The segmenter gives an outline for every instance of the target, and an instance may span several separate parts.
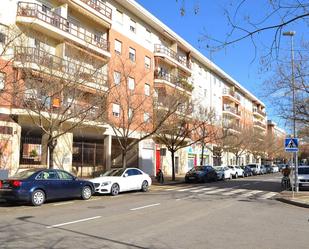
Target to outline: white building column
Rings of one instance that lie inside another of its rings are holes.
[[[106,135],[106,137],[104,139],[104,148],[105,158],[105,162],[106,170],[110,170],[111,168],[111,154],[112,140],[112,136],[110,135]]]

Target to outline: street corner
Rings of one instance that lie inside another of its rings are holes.
[[[290,191],[284,191],[280,193],[276,196],[276,198],[277,200],[282,202],[285,203],[300,207],[307,208],[309,208],[309,191],[300,192],[292,194],[294,193]]]

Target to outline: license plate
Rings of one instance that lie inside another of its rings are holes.
[[[302,186],[309,186],[309,183],[301,183]]]
[[[195,179],[195,177],[189,177],[189,179]]]
[[[2,188],[9,188],[9,184],[7,183],[5,184],[4,185],[3,183]]]

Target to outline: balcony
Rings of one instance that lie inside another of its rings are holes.
[[[240,133],[241,131],[241,127],[239,123],[240,122],[232,122],[229,120],[223,120],[223,123],[222,124],[224,129],[228,132],[236,133]]]
[[[107,28],[110,28],[112,24],[112,9],[107,6],[103,1],[99,0],[68,0],[67,2],[71,8],[75,9],[76,11],[80,13],[88,16],[95,19],[95,21],[96,21],[101,24]]]
[[[262,118],[263,120],[266,116],[266,112],[258,109],[259,108],[253,108],[253,114],[257,116]]]
[[[223,114],[227,114],[233,116],[235,118],[240,119],[241,117],[241,112],[234,107],[229,105],[223,105]]]
[[[174,51],[164,46],[159,44],[155,44],[154,52],[154,56],[157,57],[163,58],[168,63],[174,66],[176,65],[176,66],[180,68],[185,72],[191,75],[191,65],[187,58],[182,57],[179,55]]]
[[[262,130],[265,131],[267,127],[266,126],[263,122],[259,121],[254,121],[253,124],[254,127]]]
[[[155,81],[155,83],[162,83],[162,82],[172,87],[176,87],[177,89],[185,91],[189,94],[191,95],[193,90],[193,86],[188,82],[186,78],[182,78],[171,74],[165,74],[158,72],[160,73],[155,73],[154,77]]]
[[[223,97],[224,97],[230,100],[231,101],[235,102],[239,104],[241,99],[240,100],[240,95],[231,89],[225,88],[223,90]]]
[[[31,27],[38,31],[51,36],[63,42],[66,40],[70,40],[71,42],[76,43],[84,47],[100,54],[109,59],[111,56],[109,52],[109,42],[102,37],[83,27],[71,23],[66,19],[59,15],[51,11],[43,9],[41,5],[34,3],[19,2],[18,5],[16,22],[31,25]]]
[[[14,66],[22,68],[30,68],[34,70],[42,72],[62,79],[66,79],[72,82],[76,82],[84,86],[97,90],[106,91],[108,84],[108,76],[98,69],[94,69],[89,66],[82,65],[56,56],[48,53],[45,51],[34,48],[28,47],[15,47],[14,56]]]

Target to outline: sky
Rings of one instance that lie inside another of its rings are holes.
[[[181,0],[145,0],[136,0],[141,5],[170,28],[202,53],[242,85],[266,104],[268,118],[274,121],[282,128],[286,129],[284,120],[280,120],[269,100],[270,96],[265,96],[265,88],[267,88],[265,81],[269,79],[271,74],[266,72],[260,62],[261,55],[267,51],[270,43],[273,39],[274,32],[266,32],[258,35],[256,40],[258,46],[257,55],[253,44],[250,39],[243,40],[235,44],[220,51],[211,53],[205,49],[207,45],[207,41],[200,41],[207,34],[213,37],[221,39],[225,37],[230,28],[227,24],[227,20],[224,14],[224,9],[231,8],[229,4],[232,0],[186,0],[184,6],[186,11],[184,16],[180,15]],[[248,16],[253,20],[255,18],[260,18],[267,5],[264,2],[268,0],[261,0],[257,1],[250,1],[251,4],[238,12],[241,18]],[[305,35],[308,39],[307,28],[301,24],[297,23],[286,28],[295,30],[297,34],[295,37],[295,49],[297,49],[298,44]],[[281,37],[281,49],[278,51],[281,57],[289,58],[290,48],[290,40],[286,37]],[[275,19],[269,21],[269,24],[274,23]],[[198,8],[197,14],[193,11]]]

